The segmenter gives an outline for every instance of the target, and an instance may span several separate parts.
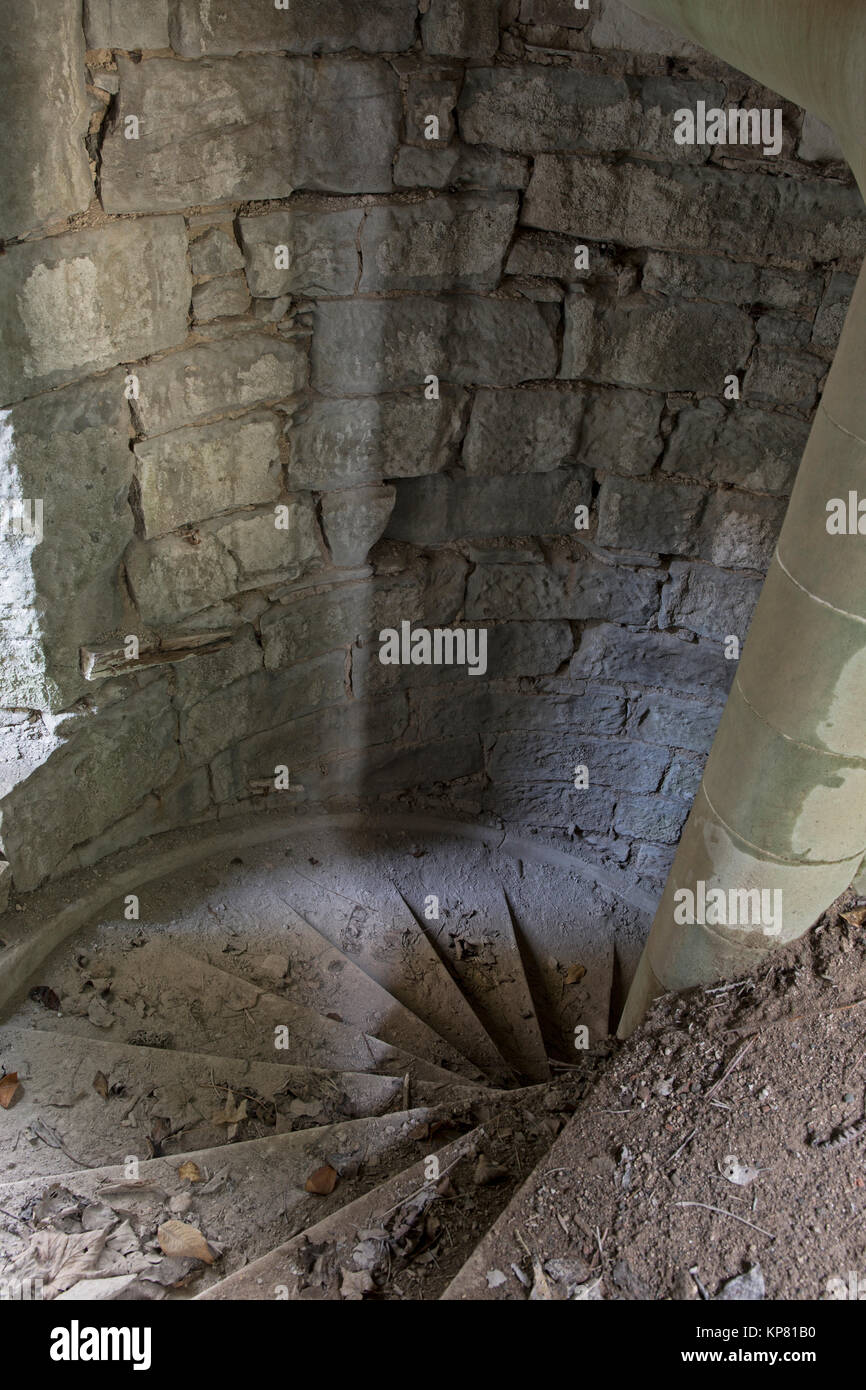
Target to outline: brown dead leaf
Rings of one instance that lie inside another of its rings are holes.
[[[473,1183],[477,1186],[487,1186],[495,1184],[508,1178],[510,1174],[508,1169],[491,1161],[486,1154],[480,1153],[473,1177]]]
[[[171,1257],[198,1259],[209,1265],[214,1263],[216,1257],[199,1229],[175,1219],[166,1222],[157,1229],[157,1240],[164,1254]]]
[[[852,908],[849,912],[840,913],[841,917],[850,925],[854,927],[859,928],[866,924],[866,906]]]
[[[109,1093],[109,1086],[108,1079],[103,1072],[98,1071],[94,1077],[92,1084],[94,1090],[106,1101]]]
[[[305,1191],[314,1195],[328,1195],[334,1191],[338,1180],[338,1175],[335,1169],[329,1164],[325,1164],[310,1174],[305,1184]]]
[[[43,986],[37,986],[30,990],[28,997],[32,1000],[41,1004],[46,1008],[54,1012],[60,1012],[60,1000],[58,996],[50,987],[42,985]]]
[[[586,967],[580,964],[574,964],[568,970],[565,979],[565,984],[569,986],[580,982],[586,974]]]
[[[8,1072],[0,1080],[0,1106],[4,1109],[9,1109],[16,1094],[20,1088],[20,1084],[17,1072]]]
[[[197,1164],[190,1159],[182,1164],[178,1172],[178,1176],[183,1180],[192,1183],[202,1182],[203,1178],[200,1170]]]
[[[223,1125],[227,1126],[227,1137],[230,1141],[237,1133],[240,1123],[247,1119],[247,1099],[242,1099],[239,1104],[235,1104],[233,1093],[230,1089],[227,1093],[223,1109],[212,1117],[212,1123],[217,1126]]]

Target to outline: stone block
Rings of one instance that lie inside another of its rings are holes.
[[[726,375],[745,366],[756,334],[750,316],[734,308],[687,302],[673,303],[626,300],[608,308],[582,293],[570,296],[566,303],[562,369],[562,378],[588,378],[663,391],[720,392]]]
[[[747,401],[768,401],[794,406],[803,411],[811,411],[817,400],[820,385],[828,369],[827,362],[806,352],[759,345],[754,352],[744,380],[744,393]]]
[[[280,429],[277,417],[261,410],[241,418],[167,433],[135,445],[138,504],[143,524],[143,536],[148,539],[161,536],[180,527],[235,508],[263,503],[276,498],[280,490]]]
[[[657,790],[669,761],[667,750],[647,744],[621,739],[614,740],[553,734],[516,731],[503,733],[496,741],[488,759],[488,770],[492,779],[505,782],[532,783],[546,781],[561,782],[573,788],[576,766],[585,766],[588,771],[589,790],[602,787],[649,793]],[[584,793],[575,788],[575,800]]]
[[[397,75],[381,60],[311,59],[262,55],[190,65],[159,58],[137,65],[121,57],[118,117],[103,141],[102,200],[109,212],[171,211],[201,204],[233,203],[286,197],[298,188],[338,193],[385,192],[391,189],[391,161],[397,144],[400,109]],[[123,118],[133,113],[140,121],[140,139],[126,140]]]
[[[482,60],[492,58],[499,46],[499,0],[431,0],[422,18],[421,26],[424,49],[427,53],[469,60]]]
[[[308,208],[293,205],[256,217],[241,217],[239,225],[250,291],[257,297],[348,295],[353,294],[359,271],[357,239],[364,215],[360,208],[331,210]],[[288,268],[278,268],[280,246],[288,249]]]
[[[705,762],[705,758],[677,753],[673,757],[661,788],[663,795],[683,798],[690,804],[697,792],[702,778]]]
[[[856,283],[856,278],[838,271],[832,275],[816,316],[811,340],[820,347],[835,351],[838,343]]]
[[[384,533],[393,510],[397,493],[393,486],[371,486],[353,488],[327,494],[322,501],[322,519],[325,535],[333,562],[339,568],[359,567],[365,563],[370,549]]]
[[[716,565],[757,570],[766,573],[787,510],[784,500],[725,491],[716,493],[710,499],[701,524],[701,535],[697,551],[698,556]]]
[[[185,225],[182,218],[164,217],[121,222],[9,247],[0,264],[0,401],[9,402],[120,363],[132,361],[178,344],[186,337],[191,288]]]
[[[498,623],[484,627],[487,634],[487,668],[483,675],[470,677],[465,665],[413,666],[383,665],[380,659],[381,647],[377,633],[361,643],[353,654],[352,687],[356,694],[366,697],[400,688],[418,688],[458,684],[461,688],[461,727],[463,722],[464,701],[477,699],[475,689],[485,681],[514,680],[524,677],[553,675],[572,654],[574,645],[569,626],[563,622],[514,621]],[[466,625],[462,623],[448,623],[449,628],[458,630]],[[453,730],[454,708],[452,704],[450,724]]]
[[[522,564],[477,564],[469,578],[466,600],[467,620],[506,618],[518,612],[533,618],[576,620],[612,619],[635,625],[648,622],[657,611],[659,578],[654,572],[604,564],[588,556],[558,571],[548,565]]]
[[[48,8],[38,0],[15,0],[3,7],[3,24],[0,33],[0,68],[4,75],[4,99],[0,122],[0,146],[3,152],[3,198],[0,207],[0,238],[19,236],[87,209],[95,193],[84,142],[89,123],[89,107],[85,89],[84,48],[79,0],[58,0]]]
[[[631,54],[658,55],[669,58],[707,59],[706,50],[674,30],[670,30],[633,11],[623,0],[599,0],[590,32],[590,41],[593,48],[603,50],[620,50]]]
[[[235,0],[209,0],[205,7],[200,0],[174,0],[171,31],[173,49],[184,57],[231,56],[240,53],[268,53],[319,54],[354,49],[367,53],[402,52],[414,42],[417,13],[417,0],[377,0],[374,6],[367,0],[301,0],[278,10],[271,1],[238,4]]]
[[[169,0],[137,0],[133,7],[124,0],[84,0],[84,26],[88,49],[157,50],[169,48]]]
[[[212,227],[190,243],[190,257],[193,274],[197,276],[219,276],[229,274],[244,267],[244,256],[234,237],[222,228]]]
[[[226,411],[238,411],[264,401],[275,402],[299,392],[306,386],[308,370],[306,351],[296,340],[285,340],[259,332],[246,332],[234,338],[227,338],[187,349],[136,368],[139,384],[139,400],[134,404],[142,432],[151,435],[163,433]]]
[[[809,434],[808,424],[794,418],[739,404],[727,411],[720,401],[708,398],[695,405],[685,406],[677,415],[662,464],[663,472],[691,477],[701,482],[730,484],[741,489],[789,496]]]
[[[446,71],[440,74],[423,70],[409,75],[407,92],[406,140],[420,148],[442,148],[448,145],[456,132],[455,112],[460,86],[460,78]],[[433,139],[429,117],[435,117],[438,124],[438,135]]]
[[[517,196],[506,193],[488,194],[466,194],[431,199],[418,203],[370,208],[364,221],[361,242],[364,269],[360,284],[361,291],[382,292],[401,289],[427,291],[468,288],[480,291],[496,288],[517,218]]]
[[[220,604],[237,590],[237,564],[212,534],[189,540],[170,535],[151,541],[134,540],[127,549],[124,562],[131,592],[144,624],[158,628],[175,626],[184,618]]]
[[[670,566],[669,579],[662,589],[662,604],[659,620],[659,628],[684,627],[700,636],[721,642],[730,635],[738,636],[742,645],[763,584],[760,578],[729,572],[704,564],[691,564],[675,561]]]
[[[481,390],[476,394],[462,453],[463,466],[468,473],[481,475],[526,473],[539,474],[557,470],[576,459],[578,436],[586,408],[586,397],[579,392],[546,389],[534,391]]]
[[[239,574],[238,587],[242,589],[262,584],[266,577],[269,582],[287,582],[322,566],[324,558],[314,504],[307,494],[282,499],[278,512],[273,507],[251,515],[240,516],[218,529],[216,537],[237,562]]]
[[[387,532],[389,538],[417,545],[439,544],[469,536],[542,536],[574,533],[574,508],[579,504],[590,505],[593,480],[587,470],[573,469],[537,474],[514,474],[495,478],[483,476],[461,476],[450,478],[442,474],[397,482],[397,499]]]
[[[598,544],[613,548],[632,549],[665,554],[694,554],[698,525],[707,501],[707,492],[700,488],[669,484],[659,484],[638,479],[629,479],[608,475],[603,479],[599,496]]]
[[[709,752],[723,710],[720,704],[709,705],[693,700],[683,700],[659,692],[643,695],[635,711],[634,735],[643,740],[704,753]]]
[[[735,663],[727,662],[720,651],[697,642],[689,642],[665,633],[635,633],[608,623],[584,630],[579,648],[571,664],[571,675],[575,678],[589,678],[658,688],[688,695],[721,696],[727,691],[735,672]]]
[[[340,648],[348,648],[361,637],[388,627],[399,627],[402,620],[419,621],[423,613],[423,593],[417,578],[400,579],[336,585],[317,593],[293,596],[289,602],[264,614],[261,623],[266,668],[274,670]]]
[[[88,380],[35,398],[4,413],[0,441],[4,465],[0,478],[0,508],[26,498],[23,520],[32,523],[29,534],[11,535],[8,520],[0,537],[0,706],[57,710],[69,705],[86,689],[79,667],[78,649],[120,621],[123,609],[116,579],[123,550],[133,533],[133,516],[127,501],[132,475],[129,410],[123,392],[123,372],[116,372],[97,380]],[[42,539],[38,523],[40,502]]]
[[[628,837],[672,845],[677,843],[688,813],[688,803],[667,797],[656,795],[627,797],[618,799],[613,825],[615,832]]]
[[[194,286],[192,293],[193,320],[198,323],[207,323],[220,318],[238,316],[247,313],[250,308],[250,296],[244,276],[233,275],[214,278]]]
[[[91,720],[5,798],[0,806],[0,823],[6,857],[12,862],[16,887],[20,892],[34,889],[58,866],[72,849],[116,824],[154,788],[166,784],[178,766],[177,721],[172,712],[165,680],[158,680],[103,711],[97,720]]]
[[[570,68],[533,65],[520,65],[504,68],[475,68],[467,71],[458,108],[460,136],[469,144],[484,144],[531,155],[544,151],[632,149],[638,141],[641,125],[641,109],[622,78],[580,72]]]
[[[323,491],[387,479],[433,474],[453,463],[462,433],[467,393],[442,385],[439,401],[428,401],[420,396],[396,395],[357,400],[313,399],[294,416],[287,431],[289,447],[288,475],[291,486]]]
[[[344,662],[342,653],[336,652],[322,658],[299,665],[288,671],[263,671],[254,673],[213,691],[183,712],[180,723],[180,737],[187,761],[192,766],[209,761],[232,744],[340,702],[345,699]]]
[[[364,394],[420,387],[430,373],[458,385],[509,385],[551,377],[556,370],[557,352],[554,332],[543,314],[535,304],[468,297],[436,299],[410,297],[389,301],[338,301],[319,303],[312,350],[312,385],[325,395]]]
[[[444,148],[428,143],[424,148],[408,145],[400,146],[394,168],[394,182],[396,188],[450,188],[461,189],[474,187],[498,190],[525,189],[529,181],[529,160],[524,157],[514,156],[495,149],[454,144]]]
[[[552,829],[560,833],[576,829],[584,835],[606,834],[611,824],[616,798],[615,793],[606,789],[578,791],[569,786],[559,787],[549,783],[538,785],[525,785],[501,784],[494,782],[484,791],[483,808],[487,813],[497,815],[507,822]]]
[[[480,732],[485,739],[492,740],[507,730],[532,730],[549,733],[555,730],[561,734],[575,731],[598,734],[617,734],[622,731],[625,715],[625,701],[617,693],[604,690],[592,690],[580,695],[543,696],[532,691],[525,694],[504,693],[486,686],[478,691],[467,690],[461,695],[460,709],[461,727]],[[454,729],[454,694],[437,692],[428,696],[421,706],[420,728],[423,738],[445,737]],[[548,631],[553,625],[548,623],[516,623],[509,626]],[[543,674],[537,670],[524,670],[525,661],[514,667],[514,675]],[[501,624],[495,631],[491,650],[500,648],[497,633],[508,624]]]
[[[799,159],[810,162],[821,163],[845,162],[845,155],[833,130],[817,116],[807,110],[804,114],[800,137],[796,152]]]

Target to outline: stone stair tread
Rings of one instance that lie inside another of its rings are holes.
[[[110,979],[108,1026],[122,1025],[126,1040],[137,1033],[166,1033],[170,1045],[188,1051],[218,1051],[228,1056],[246,1055],[259,1060],[350,1071],[408,1075],[414,1079],[438,1082],[452,1082],[454,1074],[296,1003],[280,998],[156,938],[123,951],[118,942],[113,950],[91,956],[83,973],[68,952],[64,977],[52,974],[56,989],[68,1009],[82,1003],[81,981]],[[86,1011],[76,1017],[54,1013],[28,998],[8,1022],[99,1038],[105,1036],[106,1028],[92,1022]],[[285,1029],[278,1040],[286,1046],[276,1047],[277,1029]],[[101,968],[111,974],[95,975]]]
[[[483,1079],[480,1070],[330,941],[273,890],[257,894],[254,947],[251,951],[242,927],[233,933],[229,919],[221,930],[211,919],[209,928],[196,940],[199,951],[213,966],[228,970],[287,999],[299,998],[319,1013],[339,1016],[342,1021],[418,1057],[477,1081]],[[289,968],[281,974],[284,960]]]
[[[333,870],[297,863],[297,867],[280,867],[276,876],[283,886],[277,890],[334,945],[353,958],[362,969],[498,1084],[513,1078],[509,1067],[483,1024],[437,954],[391,879],[371,872],[367,883],[351,896],[335,887]],[[365,863],[360,857],[352,866],[357,878],[363,879]],[[293,856],[293,865],[300,859],[300,851]]]
[[[144,1240],[152,1239],[159,1225],[172,1218],[194,1226],[223,1256],[214,1266],[205,1266],[196,1287],[214,1282],[285,1241],[319,1217],[358,1197],[371,1181],[403,1169],[439,1145],[428,1137],[431,1124],[444,1118],[441,1108],[422,1107],[404,1111],[202,1150],[192,1150],[141,1162],[133,1171],[121,1163],[33,1177],[0,1184],[0,1203],[6,1218],[18,1219],[16,1239],[0,1232],[0,1278],[4,1276],[23,1247],[30,1228],[34,1204],[49,1196],[71,1194],[73,1206],[82,1201],[110,1206],[121,1218],[128,1217]],[[311,1174],[328,1164],[340,1175],[332,1193],[320,1196],[309,1195],[304,1187]],[[181,1166],[194,1162],[204,1181],[192,1183],[180,1176]]]
[[[474,874],[466,889],[460,885],[455,893],[441,894],[439,921],[421,918],[426,932],[445,961],[464,994],[502,1054],[518,1074],[540,1082],[549,1076],[547,1053],[527,979],[509,905],[499,884],[487,876]],[[417,913],[433,882],[448,885],[448,879],[436,871],[436,863],[425,864],[419,871],[421,893],[413,904]]]
[[[86,1162],[101,1164],[117,1163],[126,1157],[149,1158],[148,1136],[155,1134],[154,1120],[168,1120],[176,1135],[161,1146],[166,1153],[178,1148],[219,1146],[227,1142],[228,1126],[213,1123],[213,1116],[223,1110],[229,1088],[237,1104],[246,1097],[251,1118],[242,1126],[242,1135],[311,1127],[345,1118],[363,1118],[401,1108],[403,1079],[367,1073],[341,1072],[120,1043],[3,1025],[0,1029],[0,1064],[19,1075],[22,1087],[0,1125],[0,1179],[10,1181],[22,1167],[30,1174],[69,1172],[83,1165],[76,1158],[86,1135]],[[43,1125],[65,1145],[61,1150],[37,1135]],[[99,1072],[106,1080],[110,1093],[105,1099],[93,1086]],[[292,1100],[308,1104],[308,1113],[293,1113]],[[437,1096],[452,1088],[428,1086],[429,1094]]]

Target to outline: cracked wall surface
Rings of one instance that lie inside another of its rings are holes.
[[[408,804],[492,819],[567,844],[657,897],[699,782],[866,246],[864,206],[829,130],[725,65],[608,0],[578,10],[567,0],[308,0],[302,9],[185,0],[85,1],[4,2],[3,60],[15,94],[2,113],[9,192],[0,211],[6,252],[0,260],[0,503],[43,502],[42,539],[23,531],[0,538],[0,836],[17,892],[170,827],[276,805],[275,767],[289,769],[291,805]],[[473,680],[460,668],[381,665],[378,633],[403,623],[487,629],[488,670]],[[782,151],[676,144],[672,113],[695,104],[782,108]],[[575,790],[576,766],[591,769],[590,788]]]

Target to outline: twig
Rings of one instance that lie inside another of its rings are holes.
[[[720,1215],[729,1217],[757,1231],[772,1240],[777,1239],[774,1234],[735,1214],[701,1202],[689,1201],[681,1201],[674,1204],[680,1207],[692,1207],[701,1208]]]
[[[757,1035],[754,1035],[744,1044],[720,1079],[714,1084],[706,1094],[704,1098],[709,1099],[718,1091],[739,1064],[756,1041]]]
[[[686,1138],[670,1156],[667,1163],[673,1162],[697,1134],[697,1128],[694,1128]]]

